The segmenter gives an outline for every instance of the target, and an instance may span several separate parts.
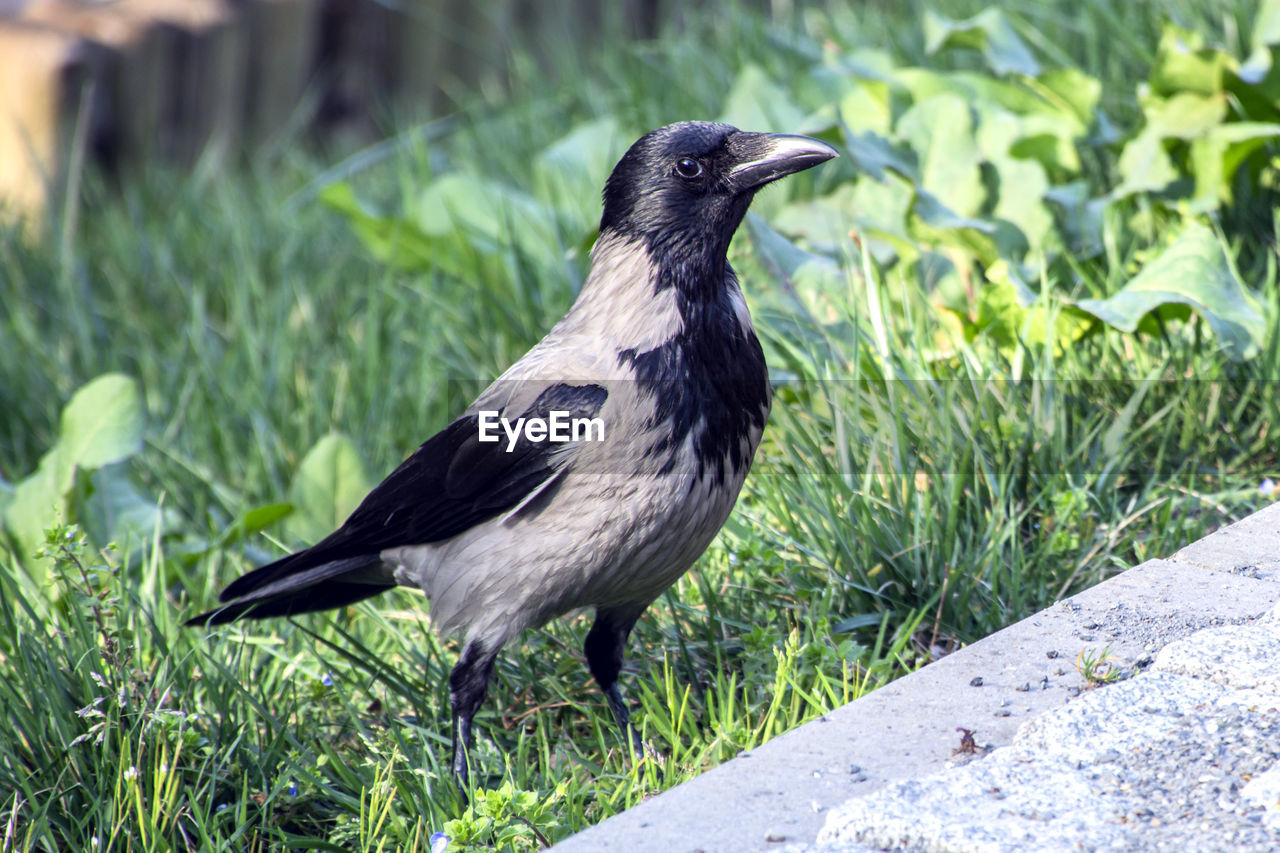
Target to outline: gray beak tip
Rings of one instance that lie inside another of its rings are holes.
[[[810,137],[787,134],[751,134],[759,139],[760,152],[751,158],[735,166],[730,173],[730,178],[744,190],[757,188],[772,181],[813,167],[839,156],[839,151],[826,143]]]

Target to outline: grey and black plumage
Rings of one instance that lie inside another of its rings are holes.
[[[587,280],[571,309],[539,343],[489,387],[460,417],[427,441],[370,493],[340,528],[317,544],[245,574],[221,593],[222,606],[189,620],[191,625],[319,611],[365,599],[396,585],[417,586],[428,596],[433,626],[444,634],[462,634],[463,650],[450,676],[454,773],[465,782],[472,719],[483,700],[496,656],[519,632],[579,608],[594,607],[595,620],[584,645],[588,664],[625,736],[638,744],[617,685],[626,639],[643,610],[690,567],[717,533],[734,505],[762,434],[772,400],[767,369],[736,275],[726,260],[729,244],[756,192],[767,183],[837,156],[827,144],[806,137],[743,132],[723,123],[684,122],[661,128],[641,137],[618,162],[604,189],[604,210]],[[515,443],[478,441],[481,411],[546,417],[553,410],[601,420],[604,440]]]

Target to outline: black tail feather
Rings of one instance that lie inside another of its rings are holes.
[[[316,562],[313,551],[301,551],[252,571],[233,582],[219,597],[225,605],[203,613],[187,621],[187,626],[225,624],[241,618],[263,618],[294,615],[339,607],[374,596],[395,585],[393,578],[382,569],[381,561],[377,555],[364,555]]]
[[[304,588],[295,592],[267,598],[232,602],[194,617],[185,622],[185,626],[217,625],[226,624],[242,618],[254,619],[295,615],[340,607],[372,597],[390,589],[392,585],[383,585],[337,581],[330,581],[323,584]]]

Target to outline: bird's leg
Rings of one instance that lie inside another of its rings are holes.
[[[467,644],[450,674],[450,698],[453,715],[452,772],[465,795],[468,785],[468,751],[473,742],[472,731],[472,719],[484,700],[498,650],[487,650],[479,642],[473,641]]]
[[[629,710],[617,686],[618,676],[622,666],[626,641],[639,613],[633,615],[611,610],[599,609],[596,615],[596,619],[585,640],[584,649],[590,671],[605,695],[622,737],[627,741],[637,760],[644,759],[646,747],[631,722]]]
[[[631,722],[629,710],[615,682],[603,691],[621,734],[628,741],[633,752],[637,759],[643,758],[645,753],[645,746],[638,732]]]

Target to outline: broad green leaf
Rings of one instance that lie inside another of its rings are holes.
[[[890,51],[878,48],[861,47],[839,52],[833,56],[824,57],[824,61],[833,70],[841,74],[859,81],[871,81],[884,83],[890,86],[896,86],[897,64],[893,55]]]
[[[1275,88],[1280,82],[1280,76],[1277,72],[1273,48],[1280,44],[1280,0],[1262,0],[1254,21],[1250,55],[1237,72],[1239,78],[1250,85],[1264,87],[1271,90],[1273,102]],[[1250,112],[1250,117],[1255,118],[1261,117]]]
[[[609,116],[579,125],[541,152],[535,162],[535,173],[540,198],[551,200],[558,212],[571,215],[573,231],[588,230],[599,217],[599,193],[613,166],[623,154],[630,141],[615,118]]]
[[[980,51],[991,69],[998,74],[1017,73],[1035,76],[1039,71],[1039,66],[1026,45],[1015,31],[1002,11],[994,8],[989,8],[975,16],[962,20],[952,20],[926,9],[923,22],[926,52],[932,55],[945,46],[965,47]]]
[[[1058,216],[1061,226],[1059,233],[1067,249],[1080,258],[1093,257],[1102,251],[1104,214],[1109,199],[1091,197],[1089,184],[1084,179],[1052,187],[1045,192],[1045,201],[1058,207]]]
[[[57,486],[64,492],[69,489],[76,469],[95,469],[131,456],[141,449],[144,424],[144,414],[140,390],[135,380],[120,374],[106,374],[91,381],[75,393],[62,412],[58,448]]]
[[[1191,145],[1190,161],[1195,180],[1195,192],[1193,204],[1206,209],[1216,207],[1219,202],[1230,202],[1232,182],[1236,171],[1249,156],[1280,135],[1280,125],[1267,123],[1239,122],[1214,127],[1201,138],[1194,140]]]
[[[280,520],[291,514],[294,510],[293,505],[288,503],[275,503],[249,509],[242,514],[235,524],[235,528],[244,534],[255,533],[265,529]]]
[[[988,221],[963,218],[949,212],[927,193],[921,193],[917,197],[913,210],[914,215],[909,220],[909,232],[914,240],[942,249],[958,249],[965,255],[985,264],[995,263],[999,258],[999,249],[996,240],[997,227]]]
[[[1014,152],[1021,156],[1035,156],[1048,166],[1059,166],[1074,173],[1080,169],[1074,141],[1085,135],[1093,121],[1092,113],[1083,120],[1062,96],[1030,77],[1008,82],[966,72],[942,73],[919,69],[904,69],[901,76],[917,103],[941,95],[956,96],[968,104],[978,117],[977,133],[980,137],[987,124],[998,119],[1013,129],[1004,148],[1015,148],[1035,139],[1034,147]],[[1086,92],[1081,98],[1090,110],[1097,96]]]
[[[1183,93],[1213,95],[1222,92],[1226,72],[1235,69],[1237,63],[1233,57],[1218,49],[1204,46],[1204,36],[1171,24],[1165,27],[1149,79],[1152,92],[1158,96],[1168,96]]]
[[[551,226],[555,212],[527,194],[505,186],[494,180],[476,175],[449,173],[433,180],[425,187],[413,204],[411,216],[424,234],[436,237],[446,237],[459,233],[466,235],[482,251],[493,251],[516,241],[533,256],[545,258],[549,253],[553,258],[557,253],[558,240]]]
[[[986,183],[995,202],[992,216],[1020,234],[1016,247],[1011,240],[998,238],[1002,256],[1011,257],[1028,249],[1039,251],[1052,231],[1055,222],[1043,202],[1050,183],[1044,169],[1038,160],[1015,156],[1014,147],[1023,139],[1025,119],[1003,110],[990,107],[979,112],[980,121],[977,142],[982,155],[994,172],[994,187],[989,173]]]
[[[1074,67],[1050,70],[1036,78],[1030,78],[1025,81],[1026,85],[1060,110],[1071,114],[1083,132],[1094,123],[1102,90],[1101,81]]]
[[[892,112],[890,100],[890,88],[887,84],[859,81],[852,85],[841,100],[839,106],[839,116],[846,128],[861,136],[883,137],[890,133],[892,124]]]
[[[922,222],[933,228],[940,229],[969,229],[990,233],[993,229],[991,223],[981,218],[962,216],[944,204],[942,200],[925,189],[917,189],[915,202],[911,210]]]
[[[917,189],[912,208],[912,215],[908,220],[910,233],[914,238],[935,246],[956,248],[986,264],[996,263],[999,255],[995,238],[996,228],[994,224],[984,219],[962,216],[951,210],[937,198],[924,189]]]
[[[753,246],[767,266],[774,272],[785,296],[799,301],[797,305],[822,323],[834,299],[846,296],[844,274],[839,265],[828,257],[804,250],[773,229],[760,216],[748,214],[747,223]]]
[[[127,465],[116,463],[95,470],[87,477],[91,489],[83,501],[76,501],[78,522],[82,523],[91,540],[98,543],[117,542],[123,546],[130,542],[136,545],[153,537],[157,530],[163,531],[169,524],[177,524],[174,514],[165,512],[158,501],[141,493],[130,477]]]
[[[448,261],[439,249],[439,243],[423,233],[414,222],[406,218],[381,216],[370,210],[357,199],[351,186],[343,181],[326,186],[318,196],[322,202],[342,214],[363,244],[379,262],[400,268],[417,271],[427,270]]]
[[[769,219],[783,232],[803,237],[811,246],[835,256],[844,256],[851,231],[858,231],[879,263],[888,263],[898,257],[914,258],[919,248],[908,232],[907,220],[914,197],[913,184],[890,173],[882,182],[865,176],[853,183],[842,184],[830,194],[814,200],[787,204]]]
[[[554,209],[529,196],[484,177],[451,173],[430,181],[410,207],[408,215],[401,217],[382,216],[367,209],[344,182],[330,185],[320,194],[323,201],[343,214],[362,241],[381,262],[416,271],[438,269],[462,279],[476,275],[475,256],[506,255],[502,250],[516,244],[525,258],[545,267],[559,268],[562,259]]]
[[[762,323],[762,328],[773,345],[786,353],[784,363],[807,364],[814,375],[825,375],[831,365],[841,363],[841,357],[828,336],[848,337],[854,331],[847,323],[844,302],[851,295],[848,281],[842,268],[828,257],[803,249],[769,226],[763,218],[755,214],[747,214],[746,223],[752,245],[776,286],[768,286],[767,282],[757,282],[751,289],[754,310]]]
[[[35,473],[16,484],[3,518],[4,526],[14,541],[18,561],[25,566],[37,583],[42,580],[48,567],[46,561],[36,559],[35,554],[44,544],[44,531],[61,517],[65,518],[67,488],[59,488],[60,448],[56,445],[42,457]]]
[[[982,333],[1002,349],[1010,353],[1020,346],[1044,346],[1052,344],[1056,353],[1064,352],[1072,343],[1085,335],[1096,321],[1089,315],[1057,300],[1047,300],[1033,291],[1007,263],[999,261],[987,271],[986,280],[977,290],[972,308],[965,304],[952,301],[941,306],[954,313],[966,337],[971,340]]]
[[[1280,0],[1262,0],[1255,18],[1251,43],[1254,48],[1280,44]]]
[[[955,95],[944,93],[916,103],[899,120],[896,131],[918,154],[920,161],[920,183],[949,210],[963,216],[972,216],[981,210],[985,197],[980,168],[982,158],[974,137],[973,118],[969,102]]]
[[[1040,252],[1053,233],[1054,219],[1044,203],[1044,196],[1050,186],[1043,168],[1038,162],[997,155],[991,161],[999,180],[997,201],[993,213],[994,217],[1003,220],[1023,234],[1030,252]],[[1011,253],[1009,246],[1002,246],[1001,256],[1009,257]]]
[[[1161,138],[1192,139],[1203,135],[1211,129],[1222,124],[1227,114],[1226,98],[1218,93],[1205,95],[1189,92],[1182,92],[1166,98],[1151,98],[1143,105],[1147,124],[1142,132],[1153,134]]]
[[[847,199],[850,220],[871,239],[883,241],[893,247],[898,255],[909,258],[915,256],[917,250],[909,228],[910,217],[915,198],[914,182],[890,174],[884,182],[866,178],[861,179],[845,194],[843,186],[832,194],[832,198],[842,197]]]
[[[1233,100],[1232,112],[1245,121],[1272,122],[1280,121],[1280,65],[1277,61],[1280,45],[1265,45],[1257,48],[1243,65],[1227,78],[1227,91]]]
[[[804,112],[796,108],[789,93],[777,85],[759,65],[748,64],[739,73],[729,92],[720,120],[744,130],[753,131],[794,132],[801,128],[805,117]]]
[[[557,209],[523,192],[508,187],[495,180],[476,175],[448,173],[429,182],[410,205],[404,219],[367,218],[354,220],[367,242],[371,239],[383,249],[383,254],[418,269],[438,269],[463,280],[477,275],[477,259],[492,258],[507,264],[516,260],[511,250],[519,251],[519,258],[543,269],[561,270],[564,258],[557,226]]]
[[[935,96],[947,94],[954,95],[969,103],[988,102],[1019,115],[1039,115],[1060,120],[1075,135],[1082,133],[1088,125],[1078,120],[1071,111],[1064,110],[1056,103],[1047,99],[1024,79],[1004,80],[973,72],[942,72],[920,68],[905,68],[898,72],[899,80],[911,94],[914,101],[922,101]]]
[[[1159,135],[1148,130],[1144,130],[1125,144],[1117,166],[1122,181],[1112,192],[1112,198],[1120,198],[1139,192],[1160,191],[1179,178],[1179,174],[1165,149],[1163,140]]]
[[[1266,336],[1266,320],[1255,305],[1255,300],[1236,278],[1222,245],[1212,231],[1200,223],[1190,222],[1174,242],[1152,260],[1121,290],[1105,300],[1090,299],[1079,301],[1078,306],[1112,326],[1132,333],[1149,314],[1167,309],[1184,310],[1189,308],[1204,317],[1229,358],[1239,361],[1256,356]]]
[[[135,380],[120,374],[106,374],[88,383],[75,393],[64,408],[61,416],[59,440],[41,459],[36,471],[16,485],[3,515],[4,526],[15,541],[19,559],[39,582],[48,568],[44,561],[36,560],[34,554],[44,543],[44,530],[68,513],[68,498],[78,470],[91,471],[132,456],[141,448],[144,418],[140,391]]]
[[[226,548],[236,543],[244,541],[249,535],[261,531],[294,513],[296,508],[294,504],[285,502],[265,505],[246,510],[231,524],[227,527],[210,547]]]
[[[870,132],[866,132],[854,135],[846,134],[842,153],[850,158],[853,165],[859,172],[879,181],[885,180],[887,172],[895,172],[913,182],[917,181],[918,177],[914,154],[910,149],[900,150],[888,139]]]
[[[615,117],[606,117],[581,124],[543,150],[537,159],[536,168],[547,171],[548,176],[584,182],[597,189],[602,186],[616,162],[624,152],[628,140]]]
[[[1056,175],[1074,178],[1080,174],[1081,166],[1077,149],[1069,139],[1053,133],[1036,133],[1029,123],[1023,123],[1021,136],[1009,146],[1008,154],[1018,159],[1038,162],[1044,169],[1050,170]]]
[[[314,542],[327,535],[342,523],[374,485],[363,459],[351,439],[341,434],[331,434],[318,441],[301,461],[289,490],[289,498],[296,511],[286,519],[286,530],[289,536],[299,541]]]

